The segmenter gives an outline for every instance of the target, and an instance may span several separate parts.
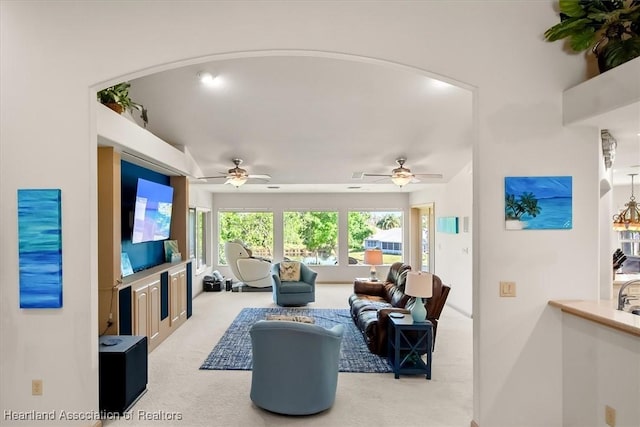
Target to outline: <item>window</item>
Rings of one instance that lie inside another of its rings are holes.
[[[640,231],[619,231],[619,240],[620,246],[624,254],[628,256],[640,256]]]
[[[207,247],[209,246],[208,231],[208,219],[210,215],[210,211],[198,208],[189,208],[188,224],[189,240],[189,257],[194,263],[197,272],[205,268],[207,264]]]
[[[283,231],[284,255],[285,259],[301,261],[309,265],[335,265],[338,261],[338,212],[308,211],[306,212],[283,212]]]
[[[233,240],[240,240],[250,248],[253,256],[273,259],[273,212],[267,212],[225,211],[219,211],[218,215],[219,233],[218,255],[220,265],[226,265],[226,261],[224,252],[225,248],[225,242]]]
[[[383,262],[387,265],[403,260],[403,213],[400,211],[350,211],[348,214],[349,264],[361,264],[363,261],[364,249],[377,248],[382,249],[383,255]]]

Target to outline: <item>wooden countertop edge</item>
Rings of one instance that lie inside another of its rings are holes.
[[[640,326],[634,326],[632,323],[635,317],[640,317],[630,313],[621,312],[613,308],[606,309],[604,306],[598,306],[598,308],[602,307],[604,312],[606,313],[611,310],[612,314],[622,314],[631,316],[629,323],[614,319],[603,314],[592,311],[577,306],[582,303],[587,303],[583,300],[551,300],[548,304],[554,307],[560,308],[564,312],[577,316],[614,329],[640,337]],[[640,325],[640,322],[635,322],[639,325]],[[597,304],[595,301],[593,304]]]

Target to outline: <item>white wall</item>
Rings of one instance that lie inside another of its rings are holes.
[[[362,194],[327,194],[319,193],[299,194],[295,193],[279,194],[243,194],[219,193],[214,195],[214,218],[219,209],[261,209],[273,212],[274,218],[274,254],[283,254],[282,232],[283,212],[299,210],[332,210],[338,212],[339,230],[339,246],[338,251],[339,265],[333,266],[313,266],[314,270],[318,272],[317,282],[338,282],[347,283],[352,282],[355,277],[369,277],[369,267],[362,265],[348,265],[348,254],[347,215],[349,211],[366,210],[398,210],[404,212],[404,230],[403,242],[409,242],[409,193],[400,191],[396,193]],[[234,277],[229,267],[216,265],[217,269],[227,277]],[[376,268],[379,277],[387,277],[388,267],[381,266]],[[217,240],[217,220],[214,219],[214,235]],[[276,257],[273,262],[279,262],[281,258]],[[404,253],[406,263],[408,259],[408,254]]]
[[[92,87],[146,74],[157,66],[219,53],[279,49],[337,52],[381,59],[432,71],[475,87],[474,208],[473,276],[474,350],[474,419],[483,427],[508,426],[561,426],[563,421],[561,316],[547,308],[548,299],[591,297],[598,281],[598,148],[592,130],[562,128],[562,91],[582,80],[585,66],[581,55],[567,55],[559,44],[546,43],[541,34],[559,20],[551,0],[520,2],[489,1],[407,2],[190,2],[0,2],[0,121],[2,152],[0,158],[0,322],[2,326],[0,362],[0,410],[97,410],[97,245],[95,108]],[[18,310],[16,189],[44,187],[62,188],[64,308],[59,310]],[[503,178],[507,175],[560,175],[574,176],[574,228],[568,231],[505,232],[503,225]],[[498,299],[498,281],[507,279],[518,283],[518,298]],[[44,379],[44,397],[30,396],[31,378]],[[631,385],[620,384],[621,392]]]
[[[410,198],[412,206],[433,202],[436,218],[455,216],[459,218],[459,234],[435,232],[435,259],[433,273],[437,274],[447,284],[452,287],[447,300],[447,304],[464,314],[472,317],[472,246],[473,224],[472,216],[473,204],[472,186],[473,182],[472,167],[470,163],[464,168],[444,186],[438,186],[433,189],[412,193]],[[463,217],[469,217],[469,225],[468,232],[463,232]]]
[[[587,321],[570,314],[562,313],[563,352],[563,381],[564,385],[563,396],[564,408],[562,426],[567,427],[579,427],[604,425],[605,413],[605,405],[609,405],[616,410],[616,426],[632,427],[640,425],[640,341],[637,336],[626,333],[592,322]]]

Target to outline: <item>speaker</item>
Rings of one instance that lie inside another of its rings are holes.
[[[146,336],[133,336],[119,335],[117,336],[100,336],[99,347],[99,405],[101,411],[114,412],[121,414],[129,410],[132,405],[145,393],[148,380],[148,345]]]

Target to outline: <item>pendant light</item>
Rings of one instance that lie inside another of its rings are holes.
[[[624,209],[618,214],[613,216],[613,229],[617,231],[640,231],[640,211],[634,196],[634,177],[638,174],[629,174],[631,177],[631,195],[628,203],[625,204],[626,208]]]

